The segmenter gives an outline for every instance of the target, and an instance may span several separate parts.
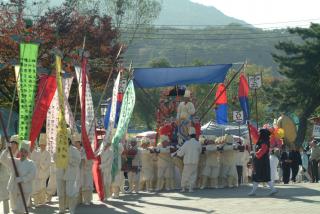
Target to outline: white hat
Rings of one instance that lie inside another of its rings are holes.
[[[40,134],[39,141],[39,145],[47,145],[47,141],[46,143],[47,140],[46,137],[47,137],[45,133],[41,133],[43,134]]]
[[[188,135],[189,133],[189,135],[193,135],[196,134],[195,128],[193,127],[189,127]]]
[[[200,134],[199,141],[201,144],[204,144],[207,138],[205,137],[207,136],[201,135]]]
[[[141,144],[149,144],[150,143],[150,139],[146,137],[143,137],[141,141]]]
[[[71,139],[73,144],[76,142],[81,142],[82,141],[82,137],[80,133],[75,133],[72,135],[72,139]]]
[[[20,139],[19,141],[19,136],[18,135],[14,135],[10,137],[10,142],[14,142],[19,143]]]
[[[231,135],[225,135],[224,139],[225,143],[229,144],[233,144],[234,142],[233,136]]]
[[[24,149],[25,150],[28,152],[30,152],[30,146],[31,142],[26,140],[22,140],[21,142],[20,140],[20,150]]]
[[[160,137],[160,141],[161,143],[166,141],[169,142],[169,137],[165,135],[161,135]]]
[[[190,98],[191,96],[191,92],[189,90],[185,90],[184,97],[186,98]]]

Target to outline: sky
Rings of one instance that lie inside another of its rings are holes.
[[[262,28],[297,27],[308,27],[311,22],[320,22],[320,0],[192,0],[191,1],[203,4],[209,6],[213,6],[215,7],[226,15],[242,20],[257,27]]]

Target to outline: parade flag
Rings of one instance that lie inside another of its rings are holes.
[[[56,145],[57,129],[58,125],[59,107],[59,103],[58,92],[56,88],[54,96],[51,102],[49,109],[47,113],[46,127],[47,139],[47,148],[48,152],[52,155],[56,152]],[[73,80],[73,77],[65,75],[64,76],[62,80],[62,83],[64,95],[64,101],[65,119],[71,130],[75,130],[75,123],[74,118],[71,111],[69,110],[70,108],[68,101],[68,99]]]
[[[108,107],[105,115],[104,122],[104,126],[105,130],[107,130],[109,126],[110,121],[111,109],[111,101],[112,103],[111,99],[109,99],[106,104]]]
[[[250,133],[253,144],[256,144],[258,141],[259,137],[259,133],[256,127],[250,124],[249,123],[248,127],[250,130],[249,134]]]
[[[30,135],[29,141],[30,139],[31,143],[30,147],[33,148],[35,142],[41,131],[41,129],[46,118],[48,110],[55,93],[57,87],[56,83],[56,79],[55,76],[47,75],[42,75],[40,78],[37,95],[35,108],[34,113],[32,119]]]
[[[227,124],[228,122],[228,109],[227,98],[227,94],[225,86],[223,83],[222,83],[218,85],[218,88],[216,94],[216,104],[217,106],[215,110],[216,114],[216,120],[217,124]]]
[[[241,73],[239,81],[239,85],[238,94],[240,105],[243,112],[244,118],[244,122],[250,119],[250,109],[248,97],[249,91],[249,87],[248,82],[244,74],[242,73]]]
[[[58,56],[56,56],[56,76],[57,86],[59,105],[58,126],[57,132],[56,159],[56,167],[64,169],[67,168],[68,164],[68,152],[69,148],[68,144],[68,140],[67,125],[65,120],[64,99],[62,81],[61,74],[62,76],[61,69],[61,58]]]
[[[14,68],[15,72],[15,75],[17,87],[17,93],[19,96],[20,90],[20,72],[19,74],[20,70],[20,66],[18,65],[17,64]]]
[[[99,197],[100,201],[103,201],[105,197],[104,185],[102,173],[100,167],[101,161],[101,157],[99,156],[93,160],[92,173],[95,188]],[[99,146],[97,137],[95,139],[94,146],[94,150],[96,153],[98,149],[99,151]]]
[[[111,141],[112,137],[111,135],[112,135],[115,125],[117,109],[117,99],[119,87],[120,77],[120,72],[119,72],[114,84],[113,90],[113,94],[112,97],[110,114],[108,123],[108,127],[104,127],[106,128],[106,134],[104,140],[104,144]]]
[[[36,92],[36,88],[37,84],[36,85],[37,71],[36,73],[38,51],[39,47],[37,44],[31,44],[22,43],[20,46],[20,67],[19,78],[20,82],[18,84],[18,88],[20,85],[19,100],[19,140],[28,140],[30,132],[32,115],[33,115],[34,105],[34,100]]]
[[[123,99],[124,94],[126,89],[127,84],[127,80],[123,78],[121,79],[120,79],[118,92],[117,97],[116,112],[114,128],[116,128],[119,121],[121,107]]]
[[[91,145],[95,144],[94,143],[96,133],[95,126],[94,109],[89,82],[87,80],[87,74],[86,69],[88,60],[87,58],[83,58],[82,66],[81,68],[77,67],[75,68],[78,82],[79,84],[79,93],[81,101],[81,125],[82,143],[85,150],[87,159],[89,160],[94,159],[94,154]]]
[[[127,131],[128,126],[130,121],[135,104],[135,93],[133,81],[131,80],[128,85],[123,98],[123,102],[121,108],[119,121],[116,132],[112,140],[113,154],[113,161],[111,175],[112,173],[112,179],[114,180],[117,173],[118,173],[119,169],[119,165],[118,161],[119,157],[119,144],[122,139]]]

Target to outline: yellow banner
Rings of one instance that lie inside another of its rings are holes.
[[[59,101],[59,110],[58,123],[56,152],[56,167],[59,168],[66,168],[68,164],[68,151],[69,147],[68,142],[68,138],[67,125],[65,120],[64,105],[64,98],[62,82],[61,74],[62,76],[61,61],[61,57],[57,56],[56,57],[56,76],[57,86]]]

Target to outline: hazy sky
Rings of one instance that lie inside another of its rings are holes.
[[[191,1],[207,5],[214,6],[225,14],[229,16],[243,20],[258,27],[266,28],[275,27],[298,26],[304,27],[309,25],[310,22],[320,22],[320,0],[191,0]],[[300,21],[302,20],[309,20],[307,21]]]

